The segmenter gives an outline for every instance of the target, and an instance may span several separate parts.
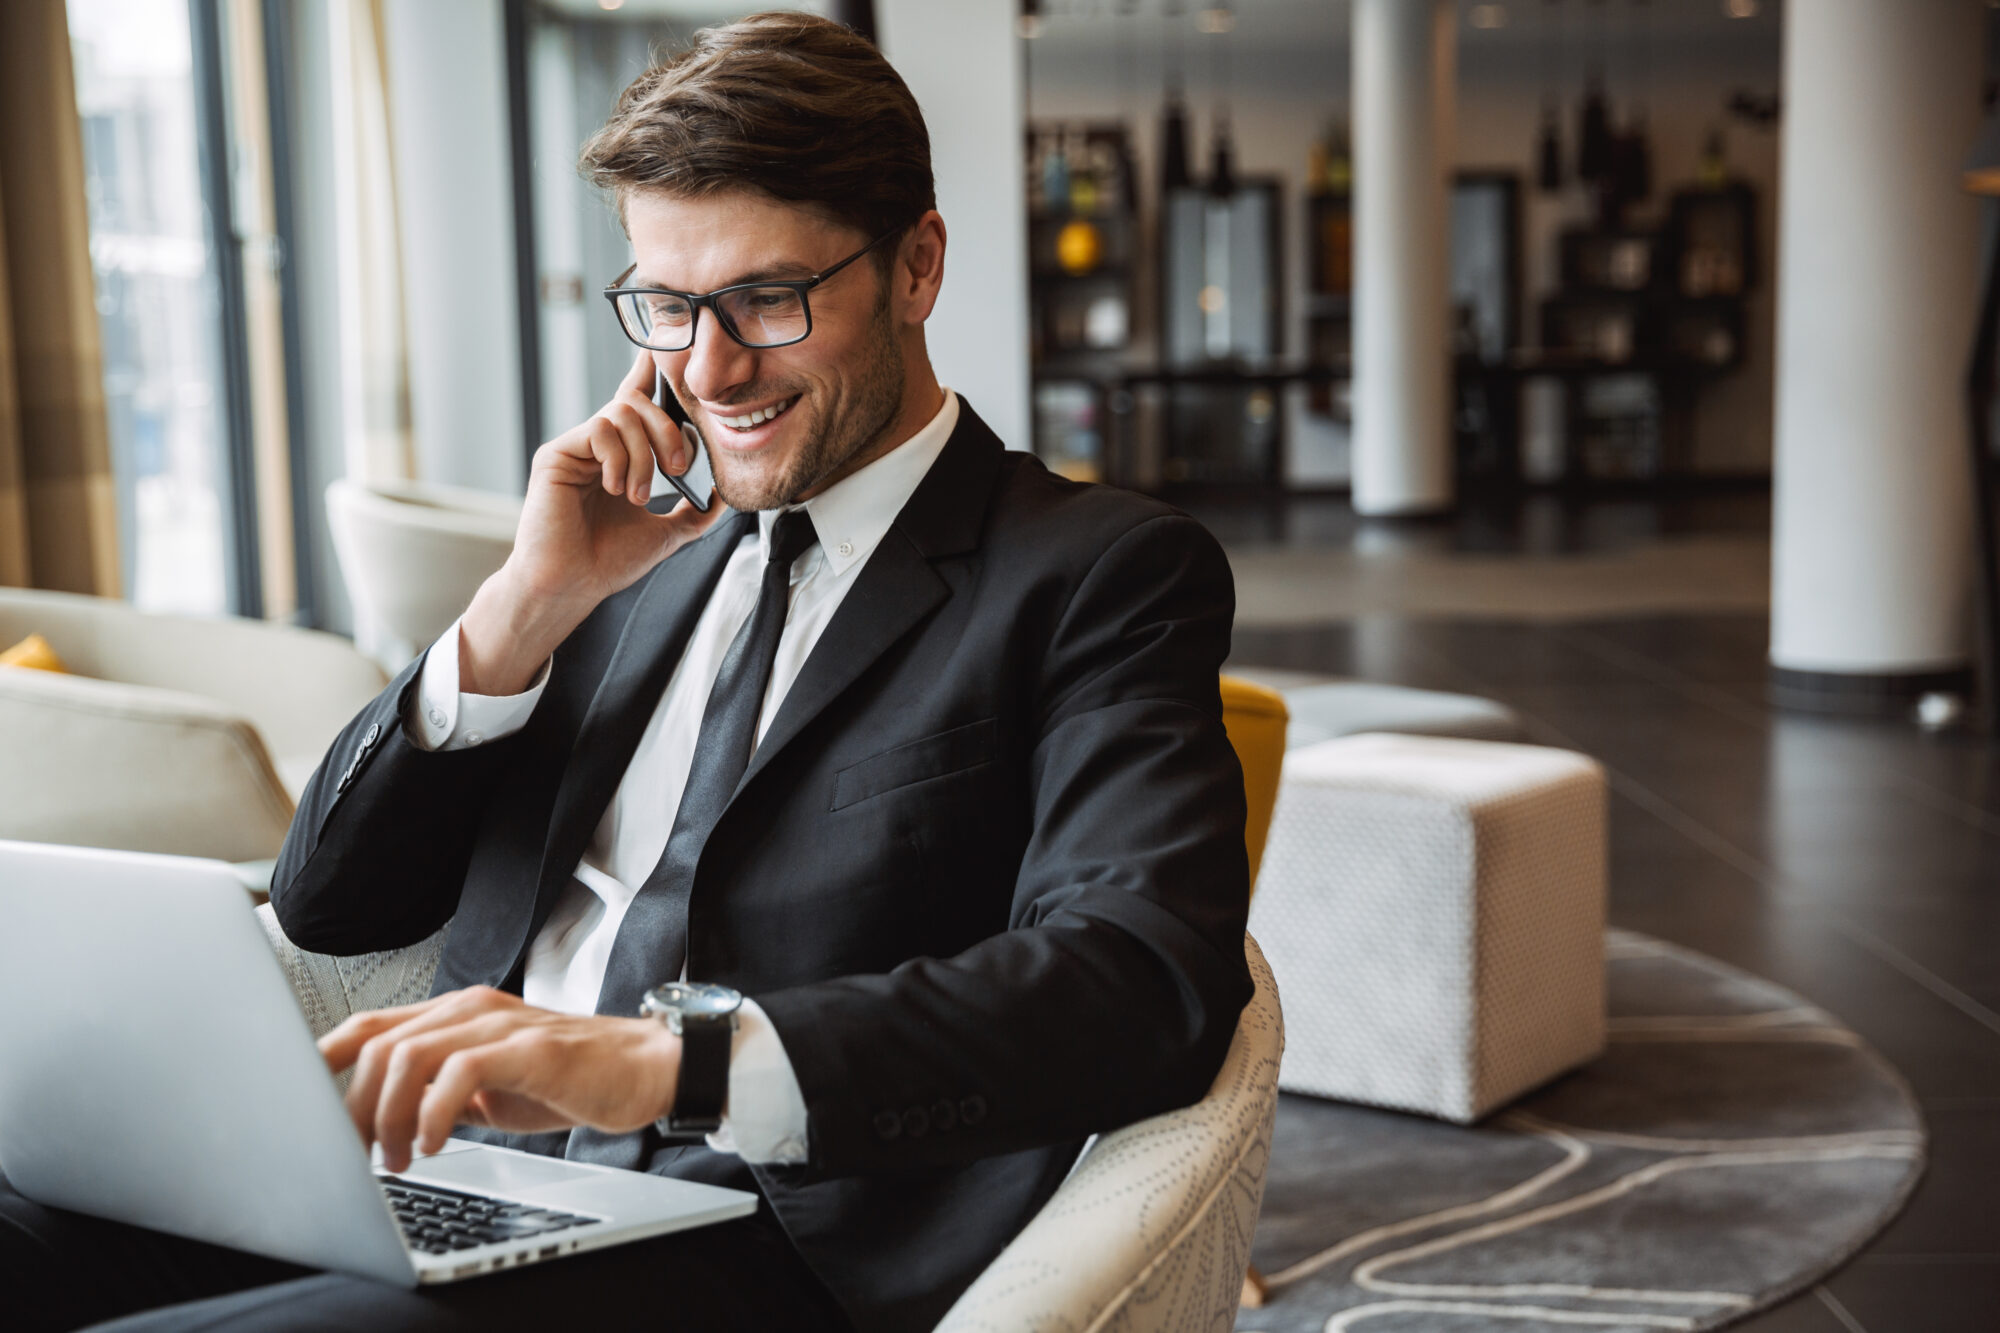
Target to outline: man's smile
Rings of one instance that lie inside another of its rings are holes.
[[[718,423],[736,432],[747,432],[781,415],[797,402],[800,395],[794,395],[770,405],[743,414],[727,415],[717,412],[710,413]]]

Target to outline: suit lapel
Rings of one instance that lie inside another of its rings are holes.
[[[741,791],[795,736],[877,660],[892,645],[947,597],[949,588],[905,536],[891,528],[840,605],[808,657],[756,749],[737,789]]]
[[[804,664],[756,750],[737,789],[738,793],[819,715],[886,652],[949,596],[949,587],[930,561],[976,548],[1003,450],[997,438],[961,399],[959,423],[935,462],[859,575]]]
[[[745,534],[754,530],[754,514],[733,514],[697,542],[662,563],[653,573],[632,609],[572,747],[552,811],[537,886],[537,903],[545,902],[576,865],[621,779],[730,557]]]

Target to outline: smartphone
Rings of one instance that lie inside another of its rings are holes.
[[[705,513],[710,509],[713,478],[704,442],[698,430],[688,417],[662,374],[656,370],[653,400],[676,424],[692,452],[692,463],[684,474],[676,476],[655,468],[697,511]]]

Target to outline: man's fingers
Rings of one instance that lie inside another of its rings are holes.
[[[600,483],[607,494],[617,495],[625,491],[630,465],[630,453],[616,424],[605,413],[601,413],[590,422],[588,440],[591,453],[598,463]]]
[[[620,394],[633,392],[651,398],[657,369],[652,353],[640,348],[633,364],[619,385]]]
[[[436,1073],[453,1055],[502,1042],[532,1019],[522,1011],[481,1013],[457,1024],[417,1033],[399,1041],[387,1060],[380,1088],[374,1100],[374,1138],[381,1144],[386,1166],[399,1171],[407,1167],[411,1144],[417,1133],[419,1108]],[[451,1108],[454,1115],[465,1099],[462,1095]]]
[[[681,446],[678,428],[671,416],[654,400],[658,377],[656,366],[650,353],[642,351],[632,370],[620,385],[613,401],[622,400],[632,405],[648,433],[650,448],[664,471],[678,471],[674,464]]]
[[[518,1085],[530,1075],[538,1044],[525,1029],[499,1041],[453,1051],[442,1059],[422,1093],[414,1120],[416,1150],[428,1153],[440,1150],[456,1125],[469,1119],[513,1129],[539,1129],[569,1123],[555,1116],[552,1123],[520,1124],[509,1115],[540,1104],[507,1091],[508,1085]]]
[[[453,992],[403,1010],[376,1011],[384,1021],[372,1025],[352,1061],[353,1073],[345,1100],[350,1116],[364,1142],[374,1142],[378,1117],[377,1109],[390,1062],[400,1045],[426,1031],[465,1021],[468,1017],[482,1012],[525,1008],[518,999],[488,987],[475,987]]]
[[[436,1006],[450,997],[441,996],[406,1005],[354,1014],[319,1038],[317,1044],[332,1073],[340,1073],[355,1062],[364,1044],[375,1035],[388,1030]]]
[[[642,502],[647,498],[657,461],[663,468],[671,458],[679,434],[666,414],[649,402],[634,403],[626,401],[609,404],[602,415],[616,426],[628,456],[627,490],[635,501]]]

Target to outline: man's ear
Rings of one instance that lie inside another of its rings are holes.
[[[934,209],[928,211],[914,224],[899,246],[891,272],[891,293],[901,323],[920,324],[927,320],[935,305],[942,284],[946,243],[946,230],[941,215]]]

